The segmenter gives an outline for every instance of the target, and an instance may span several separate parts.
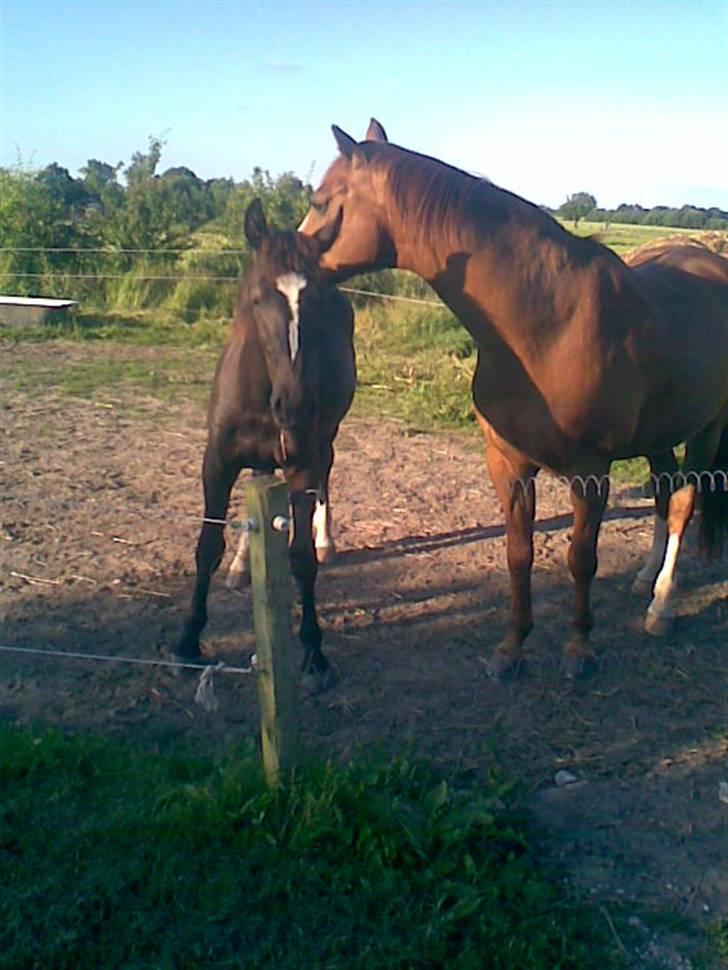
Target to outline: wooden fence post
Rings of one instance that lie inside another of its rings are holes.
[[[288,533],[274,530],[272,523],[276,516],[289,517],[288,491],[286,483],[272,476],[254,476],[245,489],[247,516],[256,526],[250,533],[250,567],[258,670],[257,677],[261,725],[262,759],[265,776],[269,785],[276,785],[282,773],[296,762],[299,751],[299,730],[296,688],[296,657],[291,626],[291,585],[288,558]]]

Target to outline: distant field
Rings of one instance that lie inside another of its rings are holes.
[[[667,227],[612,223],[605,227],[605,223],[599,222],[580,221],[575,229],[572,222],[561,220],[563,225],[572,233],[579,236],[597,235],[600,241],[621,255],[648,242],[662,238],[680,234],[694,235],[702,230]]]

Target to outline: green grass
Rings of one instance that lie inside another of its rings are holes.
[[[70,343],[89,346],[88,355],[65,357],[60,366],[53,354],[44,359],[7,355],[3,372],[4,385],[24,391],[47,388],[83,398],[120,397],[129,407],[140,394],[175,404],[192,400],[202,407],[206,404],[216,359],[228,333],[228,323],[210,320],[188,325],[169,315],[145,312],[125,315],[81,315],[64,324],[22,328],[8,327],[0,328],[0,337],[10,344],[56,342],[60,348]]]
[[[245,751],[225,762],[144,754],[108,741],[0,728],[0,872],[0,968],[202,968],[207,967],[344,968],[441,967],[456,968],[607,968],[618,965],[603,920],[535,862],[522,828],[502,805],[508,795],[504,784],[461,787],[410,761],[369,758],[341,767],[313,763],[272,792],[260,782],[257,756]]]
[[[151,360],[145,353],[120,355],[111,341],[106,346],[110,354],[89,356],[85,359],[64,361],[61,365],[51,355],[45,360],[14,359],[3,375],[3,385],[29,394],[52,390],[64,394],[103,402],[113,399],[125,407],[129,415],[136,414],[135,406],[140,398],[152,398],[166,403],[179,404],[192,401],[202,409],[209,397],[210,385],[216,354],[176,348]]]
[[[163,346],[220,349],[227,336],[230,321],[213,318],[199,320],[192,324],[184,323],[179,315],[166,310],[147,310],[121,313],[94,311],[75,314],[66,321],[51,323],[39,326],[0,326],[0,337],[13,343],[39,343],[65,339],[80,343],[104,341],[113,341],[121,344],[145,347]]]
[[[577,227],[574,227],[573,222],[561,220],[563,225],[572,233],[579,236],[595,236],[604,244],[622,256],[631,250],[650,242],[663,238],[681,234],[694,235],[702,230],[653,226],[610,223],[606,228],[604,223],[598,222],[580,221]]]
[[[728,919],[724,919],[714,926],[710,932],[710,941],[718,957],[722,959],[728,967]]]
[[[356,340],[359,382],[353,413],[392,417],[403,421],[414,431],[441,429],[456,430],[473,429],[475,425],[470,387],[475,363],[475,353],[471,337],[448,310],[429,307],[370,305],[356,312]]]

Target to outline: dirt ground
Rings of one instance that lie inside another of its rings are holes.
[[[534,581],[536,628],[528,642],[529,669],[519,683],[503,685],[487,679],[483,661],[504,633],[508,590],[502,518],[480,454],[460,436],[409,434],[395,422],[349,418],[340,434],[332,484],[332,503],[340,558],[321,571],[317,587],[326,648],[340,679],[333,690],[301,701],[305,745],[320,755],[341,758],[377,742],[392,751],[407,749],[478,778],[497,764],[520,781],[547,856],[556,857],[609,914],[633,912],[629,941],[613,930],[635,963],[690,968],[697,945],[689,929],[728,916],[728,806],[719,799],[719,782],[728,780],[727,706],[728,586],[725,561],[708,567],[699,560],[691,538],[682,560],[675,634],[658,642],[640,631],[645,604],[629,587],[651,540],[651,504],[617,488],[601,535],[599,576],[594,588],[595,644],[602,666],[597,678],[574,688],[559,676],[559,652],[570,627],[571,583],[565,561],[570,525],[568,491],[552,478],[540,479]],[[1,644],[155,659],[160,647],[174,642],[189,592],[201,499],[198,472],[204,441],[204,417],[199,408],[103,396],[89,402],[48,391],[34,395],[6,388],[2,396],[2,516],[0,590]],[[13,724],[39,723],[99,731],[165,750],[179,744],[214,753],[257,733],[257,708],[254,677],[217,674],[218,712],[209,714],[193,702],[196,680],[161,669],[0,653],[0,720]],[[250,592],[227,592],[221,574],[211,596],[205,650],[234,663],[253,651]],[[58,366],[108,352],[100,347],[60,344],[18,345],[3,357],[3,369],[54,355]],[[657,932],[642,917],[655,909],[681,918],[671,929]],[[559,788],[554,773],[567,769],[577,781]],[[230,512],[241,515],[239,490]]]

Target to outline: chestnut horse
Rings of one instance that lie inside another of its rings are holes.
[[[192,600],[174,656],[184,660],[200,658],[199,636],[207,621],[206,605],[210,579],[221,561],[225,547],[223,529],[231,490],[243,467],[265,472],[282,469],[290,491],[293,525],[289,551],[291,569],[300,589],[302,605],[300,637],[304,650],[304,676],[322,688],[329,680],[329,664],[321,650],[321,634],[315,604],[316,561],[331,558],[334,549],[329,535],[328,482],[333,460],[333,444],[340,422],[351,406],[356,380],[353,340],[353,313],[349,301],[335,289],[320,284],[318,262],[340,229],[336,219],[310,238],[294,232],[269,233],[259,200],[253,200],[245,215],[245,232],[253,251],[252,265],[239,290],[231,336],[220,357],[213,383],[208,418],[208,438],[203,464],[205,512],[196,552],[197,573]],[[227,585],[238,585],[244,566],[244,540],[233,563]],[[315,523],[315,548],[312,532]]]
[[[599,242],[573,237],[542,209],[497,186],[431,158],[388,143],[383,127],[373,119],[362,144],[333,126],[340,155],[325,173],[299,231],[314,235],[344,216],[341,231],[321,260],[321,268],[332,281],[388,266],[410,270],[424,278],[472,334],[478,350],[473,386],[475,409],[487,443],[487,464],[505,514],[512,603],[509,631],[489,662],[492,675],[499,678],[517,675],[523,662],[523,643],[532,626],[530,579],[533,558],[534,478],[541,466],[570,479],[574,522],[568,562],[576,586],[573,630],[564,647],[563,669],[568,677],[586,676],[597,667],[588,641],[593,622],[588,600],[597,565],[597,539],[608,494],[608,473],[612,460],[646,454],[656,477],[676,469],[672,446],[687,441],[684,488],[658,488],[654,547],[638,581],[653,591],[645,623],[648,633],[664,634],[671,624],[676,561],[683,534],[694,509],[697,485],[703,485],[702,531],[709,545],[717,546],[720,531],[728,525],[728,494],[710,494],[707,479],[719,487],[725,475],[697,475],[711,469],[728,469],[728,260],[693,247],[651,252],[629,266]]]

